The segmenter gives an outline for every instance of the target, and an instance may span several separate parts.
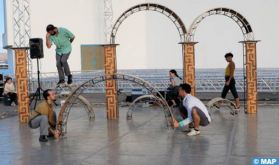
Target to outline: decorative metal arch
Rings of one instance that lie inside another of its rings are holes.
[[[80,103],[84,108],[86,111],[88,115],[89,120],[90,120],[95,118],[95,115],[93,107],[87,99],[81,95],[79,95],[76,101],[76,103]],[[57,95],[59,99],[66,99],[70,94],[73,91],[74,87],[75,86],[69,85],[61,85],[57,86],[55,90],[56,90]]]
[[[64,85],[57,85],[55,89],[56,93],[58,97],[68,97],[68,96],[71,92],[71,90],[72,92],[74,88],[73,87],[73,86],[66,84]]]
[[[161,106],[163,109],[163,111],[167,111],[170,108],[167,103],[166,105],[165,103],[160,97],[153,95],[144,95],[142,96],[141,96],[137,98],[133,101],[129,107],[127,114],[127,119],[130,120],[132,119],[133,110],[135,109],[136,104],[140,102],[140,101],[144,101],[148,100],[149,101],[153,101],[157,104]]]
[[[211,100],[207,103],[207,107],[209,108],[211,114],[214,109],[218,109],[222,108],[224,109],[228,109],[232,115],[236,115],[238,111],[236,108],[236,107],[235,103],[227,99],[223,99],[223,98],[218,97],[216,98],[215,98]]]
[[[67,122],[70,111],[71,108],[80,95],[87,87],[91,87],[94,86],[99,83],[103,82],[107,80],[117,80],[117,79],[121,80],[134,82],[143,87],[151,94],[153,94],[157,96],[161,99],[163,104],[167,105],[167,103],[163,96],[159,93],[159,91],[154,88],[151,84],[144,80],[140,78],[131,75],[115,73],[115,74],[111,75],[107,75],[97,76],[83,83],[73,90],[69,96],[65,101],[64,105],[61,108],[58,118],[58,122],[57,129],[59,129],[63,136],[66,132],[66,130]],[[168,126],[172,126],[172,115],[173,117],[171,110],[169,106],[168,105],[166,109],[164,109],[164,114],[167,121]]]
[[[245,17],[240,14],[239,13],[232,9],[226,8],[215,8],[210,10],[209,10],[200,15],[195,19],[191,25],[188,33],[186,37],[186,40],[190,42],[194,41],[194,38],[195,32],[200,22],[207,17],[213,15],[222,15],[226,16],[230,18],[236,22],[240,28],[243,34],[244,40],[246,41],[250,40],[254,40],[254,36],[252,28],[250,24]]]
[[[187,32],[184,24],[177,14],[175,12],[168,8],[164,6],[158,4],[150,3],[144,3],[132,7],[124,12],[117,20],[112,29],[111,35],[111,39],[110,43],[113,44],[115,44],[115,37],[118,30],[123,21],[128,17],[133,14],[137,12],[144,11],[156,11],[168,17],[175,25],[178,31],[180,36],[181,42],[184,42],[185,40],[185,35]]]

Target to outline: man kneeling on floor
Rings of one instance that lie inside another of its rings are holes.
[[[175,128],[180,127],[184,127],[192,123],[193,127],[189,133],[186,135],[190,136],[194,136],[200,134],[199,126],[207,126],[211,121],[208,111],[204,104],[197,98],[191,95],[191,87],[189,84],[185,83],[186,84],[181,84],[179,90],[179,94],[183,99],[183,105],[187,111],[187,118],[179,122],[174,119],[174,126]]]
[[[43,92],[43,96],[45,100],[39,104],[36,108],[36,110],[32,111],[30,116],[29,123],[28,123],[30,128],[35,129],[40,127],[40,134],[39,141],[42,142],[47,142],[49,137],[59,138],[60,133],[57,129],[56,131],[56,114],[53,108],[54,101],[56,100],[56,94],[54,90],[48,89]]]

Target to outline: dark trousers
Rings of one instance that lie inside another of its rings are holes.
[[[15,93],[10,92],[6,94],[10,99],[12,104],[13,101],[14,102],[17,104],[17,94]]]
[[[70,69],[67,61],[70,55],[70,53],[66,54],[64,54],[60,55],[56,54],[56,64],[59,76],[59,80],[63,80],[65,79],[65,75],[67,76],[71,75]]]
[[[221,96],[222,98],[226,98],[226,96],[229,90],[230,90],[235,99],[238,98],[239,98],[235,85],[235,83],[236,83],[234,78],[232,78],[229,85],[224,85],[224,86]],[[226,75],[225,80],[228,81],[229,77],[228,78]]]
[[[179,96],[178,90],[179,92],[179,86],[175,86],[177,87],[170,87],[166,90],[168,90],[167,93],[167,98],[166,99],[169,103],[169,101],[174,100],[177,105],[181,104],[180,103]]]

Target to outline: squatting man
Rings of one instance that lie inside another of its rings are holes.
[[[42,142],[47,142],[49,137],[59,138],[61,132],[56,129],[56,114],[53,108],[53,105],[56,99],[56,93],[53,89],[48,89],[43,92],[43,96],[45,100],[38,105],[35,110],[31,112],[28,123],[30,128],[34,129],[39,128],[40,130],[40,134],[39,141]]]
[[[180,127],[184,127],[188,125],[192,127],[187,135],[190,136],[195,136],[200,134],[200,130],[199,127],[202,126],[206,126],[210,124],[211,120],[211,118],[205,105],[197,98],[191,95],[191,87],[189,84],[185,83],[184,84],[180,84],[179,91],[179,96],[183,98],[183,107],[185,108],[181,108],[182,110],[187,111],[187,117],[183,120],[178,122],[176,119],[173,119],[174,125],[175,128]]]

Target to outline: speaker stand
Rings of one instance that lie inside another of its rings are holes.
[[[40,77],[39,61],[39,58],[36,58],[37,62],[37,78],[38,86],[35,92],[32,96],[30,100],[30,105],[31,105],[33,101],[34,103],[33,110],[35,110],[38,100],[41,100],[41,90],[43,94],[43,89],[41,88]]]

